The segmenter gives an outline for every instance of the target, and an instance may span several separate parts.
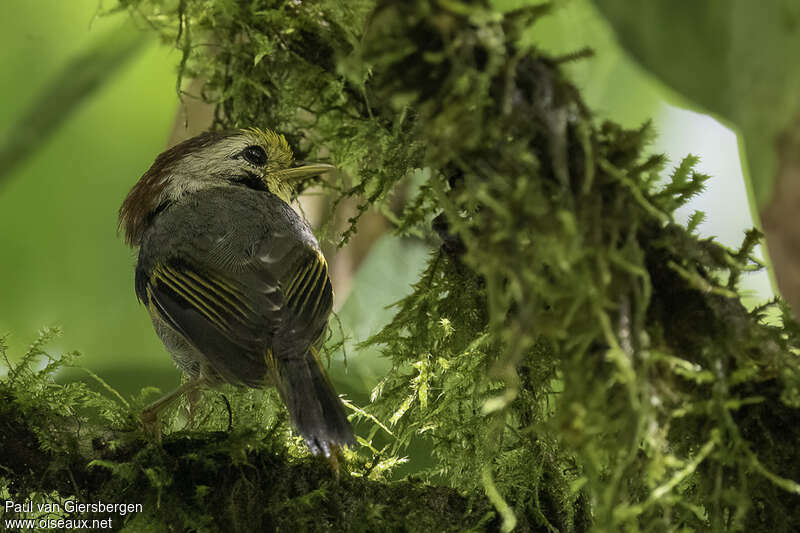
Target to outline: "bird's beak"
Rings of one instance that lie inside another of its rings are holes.
[[[289,181],[294,181],[309,177],[320,175],[335,169],[333,165],[321,163],[309,163],[302,161],[296,161],[294,167],[285,170],[281,173],[283,178]]]

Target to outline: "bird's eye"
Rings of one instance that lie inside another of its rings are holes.
[[[267,161],[267,156],[263,148],[257,145],[252,145],[247,147],[241,152],[241,156],[248,162],[256,166],[260,167],[265,165]]]

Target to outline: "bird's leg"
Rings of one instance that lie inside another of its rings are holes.
[[[340,463],[344,463],[339,459],[343,459],[342,455],[342,451],[339,446],[333,444],[330,455],[326,458],[328,465],[331,470],[333,474],[335,479],[338,480],[340,476]]]
[[[155,436],[157,440],[160,440],[161,430],[158,418],[159,413],[186,392],[191,398],[193,394],[204,382],[201,376],[191,378],[173,391],[152,403],[144,409],[141,414],[141,419],[145,432]]]
[[[202,392],[199,387],[191,390],[187,391],[187,404],[188,404],[186,413],[187,417],[187,424],[190,428],[193,426],[197,409],[198,404],[202,396]]]

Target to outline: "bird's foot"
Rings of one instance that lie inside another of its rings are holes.
[[[202,382],[200,378],[194,378],[187,381],[175,390],[152,403],[143,410],[141,414],[141,420],[144,432],[151,437],[157,442],[161,442],[161,424],[159,418],[159,414],[183,394],[187,393],[189,397],[190,408],[196,403],[195,395]]]

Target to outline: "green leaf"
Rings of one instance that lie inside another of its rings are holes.
[[[754,2],[750,0],[650,0],[646,2],[631,2],[627,0],[595,0],[595,4],[614,28],[622,45],[642,66],[704,110],[736,126],[743,135],[749,169],[754,206],[763,207],[770,199],[777,170],[777,143],[782,133],[789,129],[800,108],[800,69],[794,68],[791,60],[800,50],[800,4],[793,0],[775,0],[771,2]]]
[[[376,386],[391,364],[386,358],[379,357],[379,351],[376,347],[356,348],[357,344],[375,334],[396,312],[391,306],[410,292],[412,284],[424,266],[429,252],[425,245],[417,241],[387,234],[379,239],[363,262],[353,280],[353,286],[338,315],[343,330],[348,336],[343,340],[336,321],[331,321],[333,336],[329,344],[335,344],[344,340],[347,356],[347,369],[334,367],[330,368],[332,379],[352,390],[369,390]]]

